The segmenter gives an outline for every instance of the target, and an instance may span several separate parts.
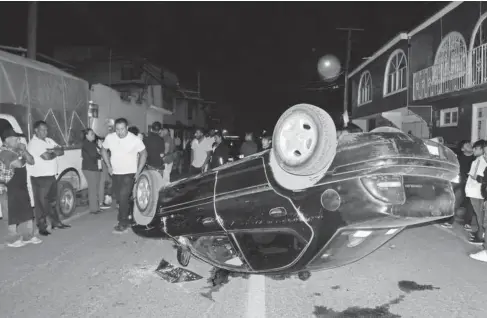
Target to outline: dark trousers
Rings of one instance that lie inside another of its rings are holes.
[[[42,177],[31,177],[31,181],[33,192],[35,208],[35,217],[38,229],[41,230],[46,230],[47,226],[47,217],[51,218],[51,225],[59,225],[61,222],[55,208],[57,193],[57,184],[56,180],[54,176],[46,176]]]
[[[135,174],[131,174],[117,175],[112,175],[113,186],[112,190],[115,197],[119,205],[118,218],[119,225],[126,226],[130,224],[129,217],[130,206],[129,203],[130,198],[133,188],[135,179],[134,181]]]
[[[465,224],[471,225],[473,219],[475,215],[474,209],[469,198],[466,197],[465,188],[465,184],[459,184],[454,187],[455,203],[455,208],[454,206],[455,213],[460,207],[464,207],[465,208],[464,223]],[[451,224],[455,223],[454,222],[455,217],[454,216],[447,221],[447,222]]]

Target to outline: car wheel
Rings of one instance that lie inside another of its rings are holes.
[[[65,181],[60,181],[57,185],[57,192],[56,209],[59,216],[64,219],[69,217],[73,215],[76,209],[76,192],[73,186],[69,182]]]
[[[133,197],[135,202],[134,207],[133,218],[136,223],[140,225],[149,225],[153,220],[156,213],[159,196],[159,192],[163,184],[163,180],[161,175],[159,172],[152,170],[145,170],[140,176],[136,182],[134,189]]]
[[[318,173],[328,168],[334,158],[336,153],[337,143],[336,127],[330,115],[322,109],[309,104],[299,104],[292,107],[283,113],[279,119],[275,127],[273,137],[273,149],[276,161],[283,170],[293,175],[306,176],[310,176]]]

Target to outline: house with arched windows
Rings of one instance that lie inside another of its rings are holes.
[[[449,3],[440,11],[409,32],[401,33],[371,56],[348,75],[352,92],[352,116],[355,122],[369,130],[386,122],[391,123],[405,131],[421,137],[431,137],[442,136],[447,143],[453,144],[464,139],[487,139],[487,4],[480,1],[459,1]]]

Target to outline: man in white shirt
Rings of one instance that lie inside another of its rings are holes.
[[[40,236],[46,236],[50,234],[47,230],[47,217],[49,216],[51,220],[51,225],[52,229],[58,228],[63,229],[71,227],[61,222],[57,213],[54,208],[57,197],[57,183],[55,177],[57,173],[57,164],[56,157],[64,155],[64,150],[53,140],[47,137],[48,131],[48,126],[46,122],[42,121],[36,121],[34,125],[35,134],[29,143],[27,149],[30,154],[34,157],[34,165],[28,167],[33,191],[35,210],[35,216]]]
[[[477,217],[478,229],[477,233],[470,238],[469,242],[473,244],[481,244],[484,242],[483,238],[484,232],[483,221],[484,223],[483,203],[484,199],[481,193],[481,184],[477,179],[477,177],[483,177],[483,172],[487,166],[487,162],[483,156],[485,141],[481,140],[473,144],[473,152],[477,159],[472,164],[469,173],[465,188],[466,197],[470,199],[473,208]]]
[[[198,128],[195,132],[195,138],[191,144],[191,158],[190,175],[195,175],[204,172],[207,165],[209,161],[212,150],[212,144],[210,144],[209,140],[205,138],[202,130]]]
[[[142,140],[128,131],[128,121],[124,118],[120,118],[115,121],[115,132],[107,135],[103,143],[102,156],[107,165],[109,173],[112,175],[113,187],[113,193],[119,204],[118,224],[114,229],[114,233],[126,233],[130,225],[129,214],[129,199],[136,179],[138,178],[144,167],[147,159],[147,152],[144,144]],[[108,149],[112,155],[108,155]]]

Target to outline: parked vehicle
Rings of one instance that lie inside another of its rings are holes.
[[[49,126],[49,137],[56,141],[66,151],[63,156],[56,158],[58,169],[56,176],[58,181],[57,204],[57,210],[61,217],[67,217],[73,214],[76,208],[76,192],[87,188],[87,184],[81,169],[81,144],[82,130],[88,126],[89,84],[85,81],[62,71],[50,65],[5,52],[0,50],[0,66],[3,70],[0,74],[0,129],[10,126],[18,133],[24,134],[27,143],[33,135],[33,123],[40,119],[47,122]],[[28,178],[28,184],[33,205],[30,177]]]
[[[188,264],[191,255],[216,267],[234,272],[288,274],[333,268],[359,260],[380,247],[409,226],[422,224],[450,217],[454,214],[454,195],[450,181],[460,173],[456,155],[444,145],[410,136],[395,128],[385,127],[366,133],[341,133],[338,139],[335,124],[325,111],[312,105],[300,104],[287,110],[278,121],[273,133],[273,148],[190,178],[180,180],[163,187],[160,176],[155,171],[145,171],[137,181],[134,194],[135,201],[133,230],[141,236],[158,237],[174,240],[178,245],[178,259],[183,266]],[[310,275],[300,275],[304,280]]]

